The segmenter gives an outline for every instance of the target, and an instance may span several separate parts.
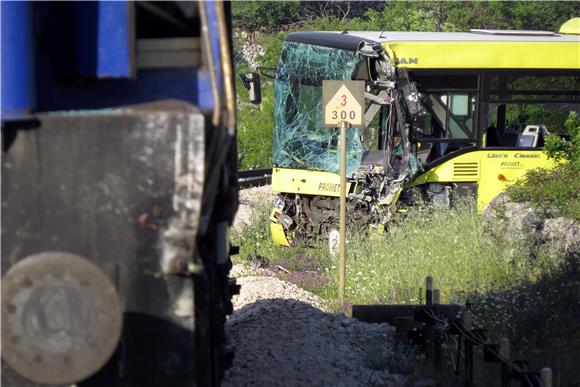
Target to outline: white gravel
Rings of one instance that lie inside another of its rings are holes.
[[[242,285],[241,294],[234,298],[235,311],[226,324],[227,337],[237,346],[233,367],[227,371],[224,386],[401,386],[408,384],[407,377],[396,373],[400,360],[393,351],[394,328],[386,324],[366,324],[339,314],[323,312],[324,302],[316,296],[294,285],[273,277],[263,276],[238,277],[238,283]],[[233,271],[238,275],[244,275],[249,271],[236,264]]]
[[[394,350],[394,328],[386,324],[366,324],[339,314],[327,312],[323,300],[293,284],[280,280],[269,269],[253,269],[235,264],[230,275],[237,278],[242,292],[233,299],[235,310],[226,323],[227,336],[236,346],[234,365],[227,372],[222,386],[404,386],[409,384],[409,378],[399,373],[409,373],[401,363],[406,358]],[[271,186],[263,186],[240,191],[240,204],[233,227],[239,231],[251,218],[252,210],[262,202],[271,200],[272,195]]]
[[[248,188],[239,191],[239,206],[234,220],[233,227],[235,230],[239,230],[250,221],[251,215],[254,208],[261,203],[266,202],[271,203],[272,195],[271,185],[267,185],[265,186]]]

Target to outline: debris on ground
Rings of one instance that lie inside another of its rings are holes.
[[[256,253],[253,255],[248,255],[247,260],[250,264],[252,268],[256,269],[261,268],[268,268],[270,265],[270,260],[267,258]]]

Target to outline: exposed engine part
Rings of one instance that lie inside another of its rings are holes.
[[[431,203],[436,207],[448,208],[450,205],[450,196],[451,188],[447,185],[437,183],[429,184],[429,192],[431,196]]]
[[[377,228],[390,220],[392,211],[392,204],[398,196],[405,178],[394,179],[388,174],[384,173],[384,167],[377,165],[366,165],[350,178],[351,191],[347,196],[347,224],[350,229],[368,230],[369,226]],[[282,224],[291,243],[304,243],[309,244],[316,239],[329,237],[338,228],[339,198],[330,196],[284,194],[277,196],[274,200],[276,211],[280,211],[274,217],[277,222]]]
[[[273,199],[273,207],[279,210],[279,211],[283,211],[285,207],[285,204],[284,199],[279,196],[275,196]]]
[[[446,184],[436,183],[431,183],[422,185],[407,189],[401,193],[399,200],[399,204],[412,206],[419,205],[430,205],[441,208],[448,208],[454,205],[457,200],[475,200],[477,196],[477,188],[476,183],[450,183]]]
[[[421,96],[418,90],[416,83],[410,81],[408,73],[406,69],[403,68],[398,70],[398,84],[403,96],[406,106],[407,110],[409,114],[412,118],[416,117],[420,115],[424,112],[424,107],[421,101]]]
[[[358,51],[358,53],[364,56],[374,58],[378,58],[382,52],[383,50],[380,44],[367,42],[363,42],[360,47]]]
[[[281,214],[278,218],[278,219],[285,229],[291,229],[291,228],[294,223],[294,222],[291,217],[285,214]]]

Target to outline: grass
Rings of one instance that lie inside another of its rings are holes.
[[[497,343],[500,337],[509,337],[513,359],[527,359],[530,369],[537,370],[544,367],[550,367],[555,373],[560,386],[580,386],[580,370],[577,365],[577,360],[580,356],[580,328],[578,324],[580,317],[580,267],[578,257],[564,262],[561,266],[546,271],[536,280],[522,278],[510,288],[484,293],[473,293],[468,295],[473,302],[473,311],[475,318],[487,329],[491,340]]]
[[[498,289],[508,285],[522,275],[533,275],[533,267],[513,257],[514,247],[508,239],[500,240],[487,234],[478,215],[470,204],[465,203],[449,211],[430,209],[413,209],[391,225],[386,235],[371,237],[360,233],[348,235],[346,296],[350,303],[395,303],[406,304],[419,302],[420,289],[427,275],[433,276],[437,287],[441,288],[443,301],[459,301],[466,292]],[[249,225],[233,236],[234,242],[240,246],[239,262],[243,262],[248,255],[257,253],[268,258],[273,265],[280,265],[292,273],[281,272],[279,276],[304,287],[332,303],[337,297],[338,260],[329,255],[326,244],[309,248],[303,247],[287,248],[274,246],[270,239],[268,229],[270,204],[264,203],[256,208]]]

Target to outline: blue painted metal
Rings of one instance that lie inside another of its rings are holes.
[[[120,77],[130,77],[134,76],[134,58],[133,53],[134,47],[133,43],[134,37],[134,22],[130,13],[131,4],[126,1],[102,1],[98,3],[97,60],[97,77],[101,78]]]
[[[9,2],[3,1],[0,3],[1,19],[1,111],[2,120],[24,118],[29,112],[35,108],[36,101],[34,67],[34,45],[32,4],[25,2]]]
[[[94,81],[82,81],[70,83],[60,83],[50,79],[39,92],[39,111],[46,111],[107,108],[170,99],[177,99],[190,102],[202,108],[212,109],[211,86],[208,72],[195,71],[188,69],[169,69],[165,70],[144,70],[138,71],[136,80],[124,79],[117,79]]]
[[[82,1],[78,2],[50,2],[34,5],[38,16],[38,28],[42,35],[38,37],[51,52],[50,65],[53,69],[54,75],[64,78],[128,78],[134,76],[134,15],[131,11],[134,5],[125,1]]]
[[[23,117],[26,112],[46,112],[53,111],[108,108],[169,99],[178,99],[192,103],[203,109],[214,109],[209,68],[182,68],[155,70],[135,70],[133,53],[136,43],[134,34],[135,20],[134,4],[127,1],[27,2],[2,2],[2,120],[6,120]],[[221,71],[218,32],[214,2],[206,2],[210,25],[211,54],[216,65],[219,91],[223,82]]]

